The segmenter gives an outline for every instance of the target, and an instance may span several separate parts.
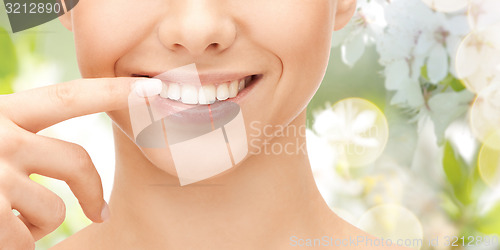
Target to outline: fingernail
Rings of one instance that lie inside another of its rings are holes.
[[[160,79],[146,78],[145,79],[137,80],[134,85],[134,89],[137,95],[141,97],[147,97],[156,95],[160,94],[160,93],[162,89],[162,82]]]
[[[109,204],[108,206],[107,202],[104,202],[104,205],[101,212],[101,218],[103,222],[108,220],[110,216]]]

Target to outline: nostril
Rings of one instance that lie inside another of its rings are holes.
[[[217,43],[212,43],[207,47],[210,48],[217,49],[219,46],[219,44]]]

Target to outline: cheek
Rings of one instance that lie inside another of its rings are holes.
[[[246,21],[242,21],[248,30],[246,30],[255,42],[260,44],[274,53],[284,61],[299,63],[303,60],[309,60],[306,62],[317,61],[317,55],[324,55],[330,48],[330,41],[333,30],[335,9],[333,1],[327,0],[277,0],[273,1],[261,0],[257,3],[247,7],[254,9],[247,9]]]
[[[156,19],[151,15],[145,17],[146,13],[155,14],[150,12],[159,1],[150,1],[146,4],[138,2],[128,2],[124,5],[123,1],[115,0],[99,1],[101,0],[87,0],[80,1],[73,11],[73,31],[75,39],[76,52],[81,73],[83,77],[111,77],[115,76],[114,69],[114,65],[117,59],[141,41],[154,25]]]
[[[331,46],[331,39],[334,25],[335,3],[329,0],[284,0],[266,1],[260,0],[262,5],[275,5],[277,6],[256,9],[249,12],[259,14],[255,17],[257,21],[249,22],[253,25],[249,28],[251,35],[260,45],[273,53],[282,63],[282,74],[274,92],[274,118],[275,123],[286,124],[296,117],[306,106],[318,88],[324,76],[328,63]]]

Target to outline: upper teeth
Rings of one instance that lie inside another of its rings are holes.
[[[163,87],[160,96],[163,98],[180,101],[186,104],[211,104],[218,100],[222,101],[231,98],[236,97],[239,92],[240,91],[245,88],[246,84],[251,80],[251,76],[242,79],[224,83],[211,85],[197,86],[189,84],[167,83],[163,81]]]

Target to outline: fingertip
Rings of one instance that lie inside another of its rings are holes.
[[[103,207],[101,211],[101,221],[103,222],[107,221],[110,217],[110,211],[109,206],[105,200],[104,203]]]
[[[162,81],[158,79],[146,78],[135,81],[134,86],[135,93],[140,97],[147,97],[157,95],[162,91]]]

